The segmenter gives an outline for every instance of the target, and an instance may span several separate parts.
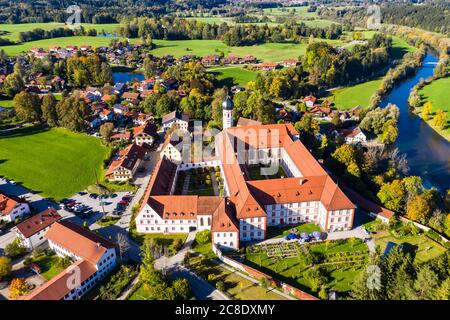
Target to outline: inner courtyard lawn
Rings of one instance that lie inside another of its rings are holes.
[[[298,234],[303,233],[308,233],[308,234],[313,232],[316,231],[320,232],[321,231],[320,227],[314,224],[301,224],[297,226],[291,226],[293,225],[281,227],[276,226],[274,227],[268,227],[266,233],[266,237],[267,239],[272,238],[281,238],[287,236],[291,231],[294,227],[297,230]]]
[[[40,129],[29,127],[16,130],[6,135],[0,135],[0,175],[21,183],[26,187],[44,196],[53,198],[57,200],[71,196],[96,182],[95,173],[99,176],[103,175],[103,162],[110,156],[110,149],[102,145],[100,140],[83,134],[77,134],[61,128],[49,129]]]

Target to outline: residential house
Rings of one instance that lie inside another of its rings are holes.
[[[335,131],[335,135],[336,133],[344,138],[346,143],[349,144],[363,143],[367,141],[367,137],[366,136],[362,131],[359,126],[349,129],[339,129]]]
[[[282,61],[282,65],[285,67],[295,67],[297,65],[298,61],[299,60],[293,59],[285,59]]]
[[[114,112],[106,108],[102,110],[99,115],[101,120],[104,121],[112,121],[114,118]]]
[[[317,99],[316,97],[312,96],[308,96],[304,98],[303,101],[308,108],[313,108]]]
[[[261,70],[267,71],[271,70],[275,70],[275,69],[279,68],[280,65],[278,63],[274,62],[263,62],[265,63],[255,64],[254,66],[256,69]]]
[[[165,157],[174,163],[178,164],[182,162],[183,158],[183,143],[182,139],[176,139],[175,135],[167,136],[161,149],[160,157]]]
[[[180,130],[188,131],[189,120],[189,116],[187,114],[176,111],[174,111],[168,114],[167,114],[162,117],[162,123],[164,131],[166,131],[170,128],[171,128],[173,124],[176,124]]]
[[[13,222],[18,218],[22,218],[30,213],[30,208],[28,203],[23,199],[13,196],[7,195],[0,193],[0,220],[8,222]]]
[[[131,180],[140,165],[144,159],[146,154],[147,150],[146,146],[140,146],[136,144],[132,144],[123,150],[119,151],[118,155],[116,157],[111,163],[107,171],[106,176],[109,181],[124,181]]]
[[[115,132],[110,138],[111,141],[123,141],[127,142],[131,140],[131,132],[129,131],[118,131],[120,132]]]
[[[123,93],[121,98],[126,101],[130,102],[134,104],[138,103],[139,99],[139,93],[128,92],[124,92],[126,93]]]
[[[178,86],[178,81],[174,78],[171,78],[167,79],[162,82],[161,81],[161,86],[168,91],[176,89]]]
[[[54,223],[62,219],[62,218],[54,208],[50,208],[27,219],[16,225],[14,229],[18,239],[19,239],[21,245],[31,251],[36,248],[40,246],[48,240],[45,238],[45,234],[51,226]]]
[[[130,111],[130,109],[128,105],[120,104],[115,104],[113,107],[113,109],[114,113],[119,114],[125,114]]]
[[[136,127],[133,128],[133,134],[134,140],[137,145],[141,145],[145,143],[149,145],[149,146],[153,145],[154,141],[158,139],[159,137],[158,133],[157,132],[157,125],[153,122],[147,122],[146,124]]]

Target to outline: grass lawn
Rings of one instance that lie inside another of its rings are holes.
[[[169,250],[169,254],[172,255],[176,253],[175,249],[173,248],[173,244],[176,239],[181,239],[182,243],[184,244],[187,238],[188,234],[186,233],[179,233],[167,234],[159,233],[156,233],[152,234],[139,234],[135,235],[134,240],[140,243],[145,243],[143,242],[147,239],[155,239],[159,245],[167,246]]]
[[[426,122],[431,126],[440,134],[450,141],[450,81],[450,77],[446,78],[442,78],[434,81],[430,84],[423,87],[419,92],[421,99],[422,103],[425,103],[427,101],[431,101],[432,105],[432,114],[429,121]],[[433,125],[433,119],[435,115],[437,110],[442,110],[446,112],[448,120],[447,125],[444,129],[439,129]],[[420,111],[423,108],[419,108]],[[419,115],[421,116],[421,112]]]
[[[204,244],[198,244],[195,240],[192,246],[192,250],[207,257],[211,259],[216,257],[212,250],[212,246],[211,242],[208,242]]]
[[[8,32],[0,37],[9,39],[13,41],[19,41],[19,33],[22,32],[30,31],[37,28],[45,30],[50,30],[58,28],[66,28],[67,26],[63,23],[58,23],[51,22],[47,23],[35,23],[13,24],[0,24],[0,32],[4,31]],[[105,31],[105,33],[114,33],[119,24],[90,24],[84,23],[80,25],[82,25],[86,30],[91,29],[95,29],[99,32]]]
[[[120,221],[120,217],[115,217],[107,216],[106,219],[102,218],[95,223],[101,226],[104,227],[110,226],[116,224],[119,219]]]
[[[257,78],[258,71],[256,71],[245,69],[239,66],[233,67],[223,67],[211,68],[207,70],[214,74],[218,80],[218,86],[221,87],[226,86],[230,87],[234,85],[246,86],[248,82],[253,81]]]
[[[11,99],[7,100],[0,100],[0,107],[8,108],[12,108],[13,106],[13,100]]]
[[[386,245],[389,241],[393,242],[397,244],[403,244],[406,250],[411,250],[415,256],[415,262],[425,262],[434,258],[440,255],[446,251],[444,247],[422,234],[423,235],[409,235],[397,238],[395,237],[386,230],[381,231],[377,231],[376,234],[371,235],[375,241],[375,243],[381,247],[382,252],[384,252]]]
[[[20,54],[24,52],[28,52],[32,48],[36,47],[46,49],[53,46],[58,46],[65,47],[69,45],[79,46],[84,45],[90,45],[94,47],[104,46],[108,46],[111,42],[112,38],[100,37],[78,36],[72,37],[65,37],[26,42],[22,44],[9,46],[4,46],[0,47],[9,55],[12,56]],[[130,39],[130,43],[139,40],[137,39]]]
[[[51,197],[57,200],[70,196],[84,189],[95,182],[94,170],[99,175],[103,175],[103,161],[109,156],[110,150],[101,144],[100,140],[83,134],[74,133],[61,128],[47,130],[29,127],[13,131],[9,134],[0,136],[0,171],[3,176],[21,183],[26,187],[47,197]]]
[[[149,294],[148,290],[146,290],[145,286],[142,284],[137,290],[133,292],[133,294],[127,299],[130,300],[152,300]]]
[[[57,265],[61,258],[56,255],[48,256],[44,254],[43,254],[33,261],[38,264],[41,268],[42,273],[41,274],[45,279],[49,280],[51,279],[60,273],[65,269],[63,268],[62,268]]]
[[[359,105],[365,108],[368,106],[371,97],[374,92],[378,89],[381,83],[382,79],[381,77],[374,80],[362,83],[349,87],[333,90],[329,100],[334,102],[336,106],[340,110],[349,110]]]
[[[232,272],[208,260],[203,266],[200,262],[201,258],[199,257],[192,257],[190,261],[192,269],[199,275],[206,279],[214,286],[219,281],[224,281],[226,294],[233,299],[238,300],[285,300],[287,299],[273,292],[267,292],[264,288],[241,276],[236,272]],[[213,279],[208,279],[208,275],[213,275]]]
[[[250,176],[250,180],[259,180],[274,179],[278,179],[282,177],[286,177],[288,176],[285,172],[281,165],[278,167],[278,171],[276,174],[270,175],[262,175],[261,168],[262,170],[262,166],[258,165],[252,165],[247,167]],[[271,173],[270,171],[267,173]]]
[[[290,225],[292,226],[276,227],[268,227],[266,233],[266,237],[267,239],[272,238],[279,238],[287,236],[290,232],[293,227],[295,226]],[[295,227],[295,228],[298,230],[298,233],[311,233],[315,231],[321,231],[320,227],[314,224],[302,224]]]

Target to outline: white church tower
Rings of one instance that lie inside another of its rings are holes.
[[[233,127],[233,109],[234,105],[232,100],[228,95],[227,98],[223,101],[222,105],[223,113],[223,129],[227,129],[228,128]]]

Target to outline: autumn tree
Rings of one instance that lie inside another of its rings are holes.
[[[100,127],[100,133],[103,138],[108,141],[109,141],[112,135],[114,128],[114,124],[110,122],[109,122],[102,124]]]
[[[190,287],[189,283],[187,279],[178,279],[173,282],[172,286],[176,295],[176,299],[181,300],[189,300],[190,296]]]
[[[447,113],[441,110],[438,110],[433,120],[433,124],[440,129],[444,129],[447,124],[448,119],[447,114]]]
[[[15,73],[14,73],[7,75],[3,83],[3,89],[4,93],[10,97],[14,97],[14,96],[25,88],[25,85],[23,80],[21,76]]]
[[[357,154],[355,148],[348,144],[344,144],[339,147],[333,152],[331,156],[334,161],[338,163],[340,168],[346,170],[348,174],[354,177],[361,177],[361,171],[358,164]]]
[[[409,219],[423,223],[424,223],[429,216],[431,212],[431,207],[428,199],[427,199],[425,194],[421,194],[413,197],[408,203],[407,208],[407,212],[406,214]]]
[[[85,127],[85,119],[87,116],[87,108],[85,102],[81,100],[78,93],[74,93],[69,97],[62,100],[57,104],[56,108],[58,115],[59,125],[72,131],[83,131]]]
[[[7,257],[4,256],[0,257],[0,280],[2,280],[2,278],[11,274],[12,267],[11,262],[11,260]]]
[[[9,288],[9,295],[10,299],[17,299],[22,296],[28,293],[30,290],[29,284],[27,282],[24,278],[16,278],[11,281],[11,284]]]
[[[34,94],[29,93],[25,91],[22,91],[15,96],[13,100],[15,108],[18,118],[26,122],[35,122],[40,120],[42,111],[41,110],[40,100],[38,96]]]
[[[426,121],[428,121],[432,110],[432,103],[429,101],[428,101],[423,105],[422,112],[422,118]]]
[[[396,179],[390,183],[386,183],[382,185],[377,195],[380,200],[387,208],[397,212],[401,211],[405,207],[405,203],[406,191],[403,183],[401,179]]]

